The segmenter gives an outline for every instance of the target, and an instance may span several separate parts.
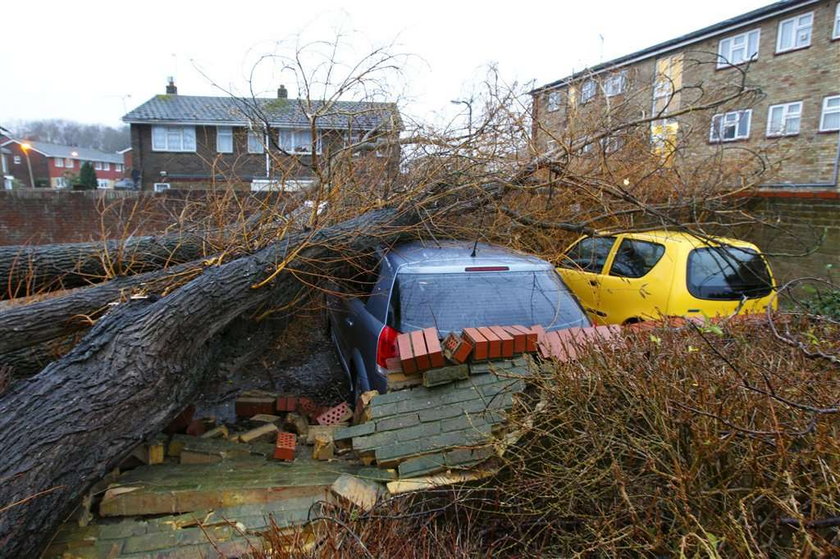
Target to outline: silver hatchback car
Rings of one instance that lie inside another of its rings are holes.
[[[590,326],[590,322],[576,299],[567,288],[551,264],[538,258],[495,246],[470,242],[445,241],[435,244],[415,242],[377,251],[378,261],[373,288],[367,296],[327,295],[327,306],[331,336],[355,397],[370,389],[386,392],[387,361],[397,355],[396,338],[399,333],[435,326],[441,336],[469,327],[507,325],[542,325],[547,331]]]

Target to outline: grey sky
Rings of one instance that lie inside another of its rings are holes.
[[[332,39],[337,28],[373,45],[395,42],[399,51],[415,55],[406,70],[405,108],[416,118],[432,120],[453,116],[460,109],[448,101],[466,95],[484,77],[487,65],[495,62],[507,81],[546,83],[585,67],[665,40],[767,4],[767,0],[707,0],[703,2],[620,1],[466,2],[427,0],[417,2],[339,1],[295,2],[146,0],[141,2],[79,0],[59,3],[11,2],[4,5],[3,44],[0,56],[0,122],[53,118],[116,125],[123,114],[164,89],[166,76],[174,74],[181,94],[204,95],[222,94],[196,68],[200,68],[217,83],[244,93],[251,65],[259,54],[273,52],[295,43],[295,37]],[[277,88],[269,73],[263,73],[255,86],[266,93]]]

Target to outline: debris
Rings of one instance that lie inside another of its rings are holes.
[[[387,387],[388,391],[396,391],[415,386],[421,385],[423,381],[421,376],[417,374],[406,375],[406,374],[398,372],[392,372],[387,374]]]
[[[296,441],[295,435],[293,433],[283,432],[278,432],[276,438],[276,442],[273,456],[275,460],[293,461],[295,457]]]
[[[466,362],[472,351],[473,347],[471,343],[467,340],[455,333],[449,333],[443,342],[443,352],[446,359],[454,363],[458,364]]]
[[[186,430],[186,434],[192,436],[199,437],[206,432],[205,424],[201,420],[195,419],[190,422],[190,423]]]
[[[238,417],[250,417],[261,414],[274,414],[276,403],[276,397],[264,395],[262,396],[240,396],[235,401],[235,412]]]
[[[450,472],[423,477],[407,479],[403,479],[386,483],[386,487],[391,495],[395,495],[408,492],[432,489],[458,483],[465,483],[482,479],[489,477],[495,474],[498,469],[492,468],[486,468],[482,469],[477,469],[464,472]]]
[[[331,434],[324,433],[320,433],[314,436],[312,457],[316,460],[330,460],[335,458],[335,446]]]
[[[228,427],[224,425],[220,425],[206,432],[199,437],[202,438],[208,439],[215,438],[222,438],[227,439],[229,436],[229,431]]]
[[[330,488],[331,493],[341,501],[347,502],[357,507],[366,512],[372,510],[383,493],[383,487],[378,483],[373,481],[360,478],[350,474],[342,474],[333,484]]]
[[[353,418],[353,411],[347,402],[342,402],[342,403],[325,411],[316,417],[317,423],[321,425],[336,425],[341,423],[348,422]]]
[[[160,464],[164,462],[165,456],[165,446],[166,442],[164,436],[159,435],[150,441],[140,445],[133,451],[131,456],[145,464]]]
[[[350,424],[344,423],[345,424],[329,425],[313,425],[309,426],[309,430],[307,438],[305,442],[309,445],[313,445],[317,436],[324,434],[328,436],[332,440],[334,440],[334,435],[337,430],[348,427]]]
[[[238,436],[238,440],[243,443],[249,443],[261,440],[271,440],[279,430],[276,424],[271,423],[267,423],[259,427],[250,430],[243,433]]]
[[[363,423],[369,419],[369,406],[371,401],[374,397],[379,395],[379,392],[375,390],[371,390],[361,394],[357,400],[354,411],[353,422],[355,424]]]
[[[297,407],[298,401],[297,397],[287,394],[282,394],[276,398],[276,403],[275,407],[276,411],[281,412],[292,412],[296,411]]]
[[[310,427],[306,418],[295,412],[291,412],[287,414],[283,424],[283,429],[295,433],[305,439],[308,435]]]
[[[178,416],[177,415],[163,431],[167,434],[172,434],[185,432],[193,418],[195,411],[195,405],[189,404]]]
[[[323,408],[310,399],[305,397],[298,398],[297,407],[297,411],[303,415],[312,419],[313,419],[323,411]]]
[[[272,423],[276,424],[280,422],[282,418],[280,416],[269,414],[258,414],[250,417],[250,421],[262,423]]]

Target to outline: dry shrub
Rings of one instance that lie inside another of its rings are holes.
[[[528,430],[503,475],[486,488],[502,505],[491,516],[502,525],[496,533],[509,541],[508,551],[520,553],[531,545],[541,554],[615,556],[682,555],[692,557],[778,556],[825,557],[840,554],[840,424],[837,407],[840,391],[837,366],[826,358],[808,359],[801,350],[777,340],[765,324],[731,324],[724,327],[688,328],[680,331],[660,329],[629,333],[623,349],[595,351],[573,363],[554,363],[537,382],[543,407],[536,415],[525,413],[518,419]],[[815,339],[838,339],[837,325],[808,322],[806,318],[790,318],[787,326],[812,333]]]

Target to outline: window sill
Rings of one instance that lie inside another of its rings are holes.
[[[819,134],[836,134],[840,132],[840,128],[835,128],[837,129],[830,129],[824,130],[820,129],[816,132]]]
[[[746,64],[754,63],[758,61],[758,57],[734,64],[730,63],[726,63],[723,65],[716,65],[715,70],[717,71],[730,69],[737,68]]]
[[[750,141],[750,138],[748,137],[744,138],[741,138],[721,140],[709,140],[707,144],[714,145],[723,144],[727,144]]]
[[[811,46],[811,44],[795,47],[782,50],[777,50],[774,52],[774,56],[778,56],[786,54],[797,51],[809,49]]]
[[[765,137],[770,139],[774,139],[789,138],[796,137],[800,135],[800,132],[796,132],[798,133],[782,134],[781,133],[773,134],[768,133]]]

